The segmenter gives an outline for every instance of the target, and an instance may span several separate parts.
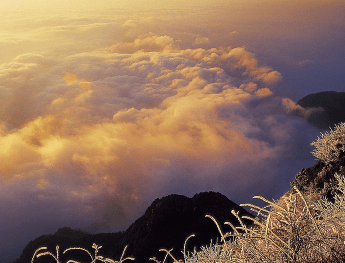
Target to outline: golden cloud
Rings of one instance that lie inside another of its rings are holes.
[[[277,136],[278,126],[285,125],[278,121],[273,121],[269,113],[260,117],[271,121],[258,122],[251,101],[260,105],[262,98],[274,95],[269,86],[278,79],[279,74],[267,67],[260,67],[254,56],[243,48],[181,49],[175,45],[175,40],[168,36],[152,36],[140,37],[132,42],[120,43],[110,48],[111,52],[102,51],[73,55],[64,60],[57,60],[48,67],[41,66],[45,59],[36,59],[36,65],[33,69],[28,62],[22,61],[22,67],[33,76],[25,82],[33,87],[33,94],[25,94],[26,98],[34,99],[40,95],[39,104],[31,104],[26,113],[27,117],[15,128],[2,130],[0,141],[4,146],[0,151],[0,157],[7,163],[0,168],[0,178],[31,180],[33,191],[45,200],[50,190],[59,197],[61,185],[69,185],[63,192],[64,198],[71,200],[79,199],[88,214],[96,211],[96,204],[89,204],[100,196],[108,196],[110,200],[121,198],[123,213],[130,216],[141,201],[165,192],[167,185],[177,188],[179,180],[196,191],[222,188],[228,183],[233,193],[253,188],[252,182],[258,183],[259,169],[246,167],[248,162],[253,167],[264,167],[280,153],[281,149],[278,145],[288,139]],[[19,93],[23,92],[11,71],[17,71],[8,64],[7,79]],[[267,131],[272,133],[273,142],[267,141]],[[14,103],[8,109],[19,106]]]
[[[72,85],[78,83],[78,79],[77,75],[76,75],[72,73],[68,72],[63,76],[63,80],[67,83],[65,84]]]
[[[198,37],[200,38],[196,38],[194,42],[196,44],[206,44],[210,42],[210,40],[206,37],[200,37],[202,38]]]
[[[262,88],[256,91],[255,94],[257,94],[259,96],[264,97],[272,95],[273,93],[270,89],[266,87],[267,88]]]
[[[113,52],[129,54],[137,52],[150,52],[156,51],[164,52],[162,51],[172,50],[176,49],[176,45],[174,40],[169,36],[165,35],[166,36],[160,36],[152,35],[147,37],[143,36],[142,36],[134,40],[134,42],[118,43],[107,49],[111,52]]]
[[[31,241],[41,231],[52,232],[59,225],[68,223],[72,227],[86,227],[90,225],[97,231],[109,231],[101,226],[116,230],[140,216],[143,209],[156,198],[173,193],[192,195],[201,191],[220,191],[236,202],[251,201],[253,193],[270,198],[277,189],[279,161],[288,153],[294,159],[300,152],[300,143],[309,126],[304,124],[302,119],[290,118],[289,114],[300,111],[305,118],[311,111],[297,107],[289,98],[282,99],[275,94],[275,87],[282,78],[280,73],[259,63],[258,59],[242,45],[248,45],[252,51],[257,51],[269,61],[284,62],[288,65],[308,65],[329,46],[334,46],[328,28],[343,28],[340,4],[332,4],[310,5],[308,17],[311,26],[308,34],[303,26],[299,28],[280,22],[293,20],[302,25],[306,25],[306,5],[299,2],[291,8],[290,3],[278,4],[274,15],[269,18],[274,22],[267,28],[267,6],[254,2],[245,11],[250,15],[244,16],[232,4],[215,8],[211,0],[206,13],[204,2],[197,8],[174,9],[176,2],[157,8],[144,7],[145,11],[139,14],[133,13],[133,9],[117,9],[115,17],[112,9],[102,7],[102,12],[82,10],[70,13],[63,9],[38,13],[33,16],[25,9],[25,16],[17,12],[5,14],[2,21],[0,76],[0,183],[0,211],[7,211],[2,217],[2,222],[11,224],[2,237],[2,254],[25,243],[18,244],[14,234]],[[293,146],[298,137],[298,152],[290,151]],[[23,229],[29,223],[37,226]],[[321,38],[326,40],[319,46]],[[267,29],[263,35],[262,28]]]

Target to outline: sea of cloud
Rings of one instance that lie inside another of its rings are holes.
[[[147,205],[156,198],[172,193],[192,195],[200,191],[220,191],[239,202],[241,196],[251,197],[254,193],[272,196],[274,192],[274,185],[277,169],[274,164],[287,152],[293,143],[293,134],[298,132],[294,124],[298,120],[289,116],[287,104],[284,99],[274,96],[272,90],[281,79],[280,73],[268,67],[259,66],[255,56],[242,47],[180,49],[175,40],[168,36],[151,35],[139,37],[132,42],[118,43],[104,50],[82,53],[60,58],[31,53],[16,56],[11,62],[2,64],[0,77],[2,114],[1,135],[1,205],[6,212],[13,207],[14,211],[6,214],[5,218],[23,218],[17,221],[40,222],[40,227],[47,221],[70,221],[94,231],[103,231],[126,226],[142,209],[142,204]]]
[[[275,93],[284,77],[271,67],[260,64],[256,56],[244,47],[218,45],[206,35],[172,30],[170,34],[157,34],[160,22],[167,21],[160,16],[128,19],[124,16],[96,18],[92,16],[69,18],[61,17],[29,19],[20,18],[15,13],[2,25],[5,33],[0,40],[0,44],[9,48],[0,65],[0,211],[5,211],[0,218],[0,246],[8,251],[16,251],[15,244],[23,245],[40,234],[54,232],[58,227],[69,226],[93,232],[123,230],[144,212],[145,208],[156,198],[175,193],[191,196],[201,191],[219,191],[238,203],[252,202],[251,197],[258,194],[270,199],[284,193],[281,189],[281,173],[290,175],[283,179],[287,190],[295,175],[281,170],[284,160],[309,158],[309,144],[318,131],[307,124],[303,118],[293,116],[291,112],[298,109],[301,116],[307,116],[309,112],[298,106],[292,100]],[[11,32],[17,21],[19,31]],[[229,37],[237,35],[237,31],[230,31]]]

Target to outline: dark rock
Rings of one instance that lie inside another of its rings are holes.
[[[326,164],[321,160],[316,164],[312,167],[303,169],[296,175],[294,180],[290,184],[292,192],[296,192],[293,188],[294,186],[303,193],[306,193],[310,190],[314,190],[319,193],[329,201],[334,203],[334,198],[335,194],[342,194],[338,191],[335,191],[338,185],[338,181],[333,174],[337,173],[342,176],[345,176],[345,155],[342,153],[337,161]]]
[[[313,108],[322,108],[324,111],[316,111],[308,117],[308,122],[319,128],[323,129],[327,129],[341,122],[345,122],[345,92],[325,91],[326,92],[321,92],[307,95],[296,103],[306,109]]]
[[[185,240],[191,233],[197,235],[189,240],[187,246],[187,251],[193,251],[194,247],[198,248],[202,245],[209,245],[212,238],[214,243],[217,238],[220,242],[220,234],[217,229],[217,227],[211,219],[205,217],[206,214],[212,215],[222,227],[225,221],[230,221],[236,226],[240,225],[235,216],[231,214],[231,210],[239,211],[240,216],[243,215],[254,216],[250,214],[243,208],[234,203],[222,194],[213,192],[207,192],[196,194],[192,199],[181,195],[170,195],[160,199],[156,199],[146,211],[144,215],[132,224],[125,233],[123,244],[129,244],[129,250],[139,262],[148,262],[148,258],[155,257],[163,260],[164,256],[164,252],[157,252],[161,248],[169,249],[173,248],[173,254],[179,259],[183,257],[182,252]],[[245,224],[250,225],[253,221],[244,220]],[[232,229],[226,229],[226,231],[232,231]]]
[[[243,208],[234,203],[222,194],[213,192],[197,193],[192,199],[181,195],[170,195],[154,201],[147,209],[143,216],[136,220],[125,232],[96,234],[90,234],[68,228],[61,228],[55,234],[42,236],[30,242],[24,249],[22,254],[16,263],[26,263],[30,262],[36,250],[41,247],[48,247],[40,252],[48,251],[56,255],[56,246],[59,245],[59,254],[60,262],[66,262],[69,260],[75,260],[81,262],[91,262],[91,258],[85,251],[77,250],[70,250],[63,254],[66,248],[79,247],[86,249],[94,256],[95,250],[91,247],[94,243],[103,247],[99,249],[98,255],[115,260],[120,260],[124,247],[128,245],[124,257],[133,256],[136,262],[154,262],[149,260],[150,257],[156,257],[162,261],[166,255],[158,250],[164,248],[169,250],[173,248],[173,255],[180,260],[183,256],[182,251],[186,238],[191,234],[197,235],[188,241],[187,250],[193,251],[194,247],[198,248],[202,245],[209,245],[212,238],[214,243],[217,238],[220,242],[220,234],[216,226],[212,220],[204,217],[207,214],[212,215],[218,222],[222,229],[224,221],[229,221],[236,226],[240,225],[235,216],[231,214],[231,210],[239,211],[239,216],[246,215],[255,218]],[[45,263],[56,262],[53,257],[45,255],[34,260],[34,263]],[[248,226],[253,222],[249,220],[242,220]],[[232,231],[228,225],[224,232]]]
[[[75,230],[66,227],[60,229],[54,234],[40,236],[34,240],[29,242],[27,246],[23,250],[22,254],[16,263],[29,263],[34,255],[35,251],[39,248],[44,247],[48,248],[37,252],[40,253],[49,251],[56,256],[57,255],[56,246],[58,246],[59,256],[60,262],[66,262],[69,260],[75,260],[81,262],[90,262],[92,261],[90,257],[85,251],[75,250],[67,251],[64,255],[63,253],[67,248],[76,247],[80,247],[89,251],[93,257],[95,251],[92,247],[93,243],[103,246],[98,253],[105,257],[112,258],[119,260],[123,249],[121,246],[121,241],[123,237],[123,232],[104,234],[96,234],[94,235]],[[56,263],[53,257],[46,255],[35,259],[33,263]]]

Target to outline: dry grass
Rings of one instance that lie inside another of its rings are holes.
[[[263,208],[250,204],[244,204],[240,206],[250,206],[251,210],[257,213],[257,217],[253,219],[245,216],[239,217],[238,213],[232,211],[240,223],[241,227],[235,227],[229,222],[224,222],[231,227],[232,231],[223,234],[216,220],[211,216],[207,215],[217,226],[220,233],[221,242],[206,246],[192,252],[186,252],[186,243],[193,235],[186,238],[183,254],[184,259],[179,260],[174,257],[171,250],[160,249],[166,253],[163,263],[172,259],[174,263],[180,262],[191,263],[222,263],[239,262],[243,263],[266,262],[291,262],[308,263],[345,262],[345,181],[344,177],[335,173],[335,177],[339,183],[337,189],[334,203],[328,201],[317,192],[310,190],[302,195],[300,191],[295,187],[296,192],[290,191],[276,201],[270,201],[260,196],[253,196],[267,203]],[[345,124],[341,123],[330,133],[321,136],[317,141],[312,143],[317,149],[312,153],[326,162],[334,162],[339,155],[345,153]],[[89,254],[93,263],[98,260],[104,262],[116,262],[96,255],[100,247],[94,244],[95,253],[94,257],[87,250],[80,248],[71,248],[64,251],[75,249],[83,250]],[[35,253],[31,262],[37,257],[48,255],[53,257],[59,263],[58,245],[55,255],[49,252],[38,252],[47,248],[39,248]],[[243,224],[242,219],[251,219],[255,225],[249,228]],[[119,262],[129,259],[134,261],[133,257],[123,259],[124,251]],[[150,260],[160,263],[155,257]],[[66,263],[78,263],[70,260]],[[245,231],[240,234],[239,230]]]
[[[267,203],[263,208],[250,204],[244,204],[240,206],[249,206],[258,216],[254,219],[245,216],[241,219],[235,211],[231,211],[241,223],[241,227],[235,227],[229,222],[224,223],[231,226],[233,232],[222,233],[215,219],[208,215],[217,225],[221,238],[221,243],[211,244],[191,253],[183,251],[184,260],[179,262],[194,263],[252,262],[298,262],[302,263],[323,262],[345,262],[345,179],[336,172],[334,176],[338,182],[334,203],[328,201],[319,193],[310,188],[304,195],[294,186],[295,192],[290,191],[277,201],[270,201],[260,196],[253,196]],[[328,133],[323,134],[311,144],[316,148],[311,154],[327,163],[334,162],[345,152],[345,123],[341,123]],[[249,228],[242,223],[242,219],[249,219],[254,222],[254,226]],[[167,254],[177,263],[170,250]],[[233,236],[234,242],[225,239]],[[238,233],[239,229],[244,230],[244,234]],[[157,263],[161,262],[155,259]],[[167,256],[163,262],[165,263]]]
[[[99,246],[95,244],[91,247],[95,250],[94,255],[94,256],[87,250],[83,248],[77,247],[73,247],[65,249],[63,253],[64,254],[69,251],[74,250],[78,250],[83,251],[89,255],[91,259],[91,263],[95,263],[95,262],[99,261],[107,263],[121,263],[126,260],[134,260],[134,258],[128,257],[123,259],[124,254],[127,247],[127,245],[124,249],[121,257],[119,261],[115,261],[109,258],[105,258],[102,256],[97,255],[99,250],[103,246]],[[53,257],[56,262],[56,263],[60,263],[59,254],[59,246],[56,246],[56,255],[48,251],[45,251],[48,247],[41,247],[36,250],[32,258],[31,263],[33,263],[35,259],[44,256],[48,256]],[[81,263],[78,261],[72,260],[68,260],[67,263]]]
[[[221,263],[230,262],[306,262],[345,262],[345,199],[343,195],[336,195],[336,201],[334,204],[323,199],[315,192],[310,192],[304,197],[296,188],[297,194],[288,193],[276,202],[271,202],[262,197],[258,196],[254,197],[264,200],[268,205],[264,207],[258,207],[251,204],[244,204],[240,206],[250,206],[252,211],[263,217],[262,219],[256,218],[252,219],[255,223],[254,227],[248,228],[242,224],[241,218],[233,211],[242,225],[241,227],[235,227],[229,222],[224,223],[230,225],[233,231],[223,234],[214,218],[207,216],[213,220],[218,227],[222,242],[203,247],[198,251],[194,250],[193,253],[183,251],[184,260],[178,260],[172,256],[171,251],[164,250],[168,253],[163,262],[166,262],[168,254],[174,262],[197,263],[201,262],[206,263],[217,262]],[[336,176],[339,181],[339,191],[345,193],[345,180],[337,175]],[[235,237],[235,241],[231,242],[226,240],[230,236]],[[238,232],[239,229],[245,230],[244,235]],[[242,219],[246,218],[250,218],[243,215]],[[160,261],[153,259],[158,263]]]
[[[345,123],[339,123],[341,124],[335,125],[334,130],[330,129],[330,132],[321,133],[321,137],[318,137],[316,141],[315,141],[310,144],[316,148],[312,153],[315,157],[325,162],[326,164],[337,161],[341,153],[345,152]]]
[[[232,211],[242,225],[236,228],[229,222],[224,222],[231,227],[232,231],[227,233],[222,233],[217,221],[211,216],[207,215],[217,225],[220,235],[221,242],[206,246],[192,252],[182,251],[184,260],[179,260],[174,257],[171,250],[160,249],[166,253],[163,262],[207,263],[243,262],[309,262],[345,262],[345,196],[345,179],[336,174],[335,175],[339,183],[338,190],[342,193],[335,196],[334,204],[322,198],[319,193],[310,191],[303,196],[295,187],[296,193],[289,192],[277,201],[270,201],[260,196],[252,197],[260,199],[268,204],[262,208],[251,204],[244,204],[240,206],[249,206],[258,216],[254,219],[244,216],[240,218],[236,212]],[[82,250],[90,256],[90,262],[94,263],[98,261],[110,263],[121,262],[135,259],[131,258],[124,258],[125,248],[119,262],[97,255],[101,247],[94,244],[92,247],[95,251],[94,256],[85,249],[76,247],[65,249],[64,254],[70,250]],[[44,246],[36,250],[30,263],[34,263],[34,259],[43,256],[51,256],[59,263],[59,249],[57,245],[55,254],[48,252]],[[254,227],[248,228],[241,221],[246,218],[254,221]],[[79,263],[76,261],[70,260],[66,263]],[[239,229],[244,230],[244,234],[238,233]],[[151,258],[157,263],[162,263],[155,258]],[[228,241],[230,237],[234,238],[233,242]],[[185,240],[185,248],[187,241],[192,235]]]

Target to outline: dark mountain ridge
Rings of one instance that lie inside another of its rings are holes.
[[[326,92],[321,92],[310,94],[304,97],[296,103],[306,109],[315,108],[323,109],[314,112],[310,114],[307,119],[310,123],[319,128],[323,129],[327,129],[341,122],[345,122],[345,92],[325,91]],[[299,114],[296,112],[297,116]]]
[[[169,250],[173,248],[173,253],[178,259],[183,258],[182,252],[184,243],[187,237],[192,234],[197,235],[188,241],[187,250],[192,251],[196,248],[210,244],[211,239],[215,242],[220,236],[217,227],[211,219],[205,217],[206,213],[216,218],[222,228],[224,221],[229,221],[239,227],[239,222],[231,212],[231,210],[239,211],[240,216],[245,215],[255,218],[252,214],[248,213],[245,209],[239,206],[220,193],[212,192],[205,192],[194,195],[192,199],[182,195],[173,194],[156,200],[147,208],[145,213],[132,224],[125,232],[94,234],[89,234],[66,227],[60,229],[54,234],[41,236],[30,242],[24,249],[20,257],[15,263],[30,263],[36,250],[41,247],[47,247],[46,251],[41,249],[40,253],[48,251],[56,255],[56,246],[58,245],[60,262],[66,262],[69,260],[76,260],[80,262],[91,262],[91,258],[85,251],[77,250],[70,250],[63,254],[66,248],[79,247],[86,249],[93,255],[95,251],[92,247],[93,243],[103,247],[98,250],[98,255],[115,260],[120,260],[124,248],[128,245],[124,257],[131,256],[135,258],[135,262],[151,262],[148,258],[155,257],[163,261],[165,254],[158,250],[164,248]],[[53,256],[45,255],[34,259],[33,263],[56,263]],[[249,225],[253,222],[249,220],[244,220],[245,224]],[[232,229],[226,229],[227,232]]]

